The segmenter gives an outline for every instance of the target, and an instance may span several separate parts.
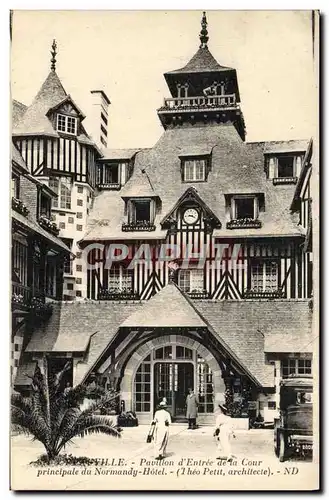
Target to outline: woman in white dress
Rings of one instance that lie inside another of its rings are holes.
[[[152,425],[155,425],[154,440],[154,448],[156,457],[155,458],[160,460],[164,458],[168,442],[169,434],[169,427],[171,423],[171,415],[167,410],[167,406],[165,401],[161,401],[159,405],[159,409],[155,412],[153,422],[152,420]]]
[[[216,458],[221,459],[225,459],[231,461],[234,457],[232,454],[231,443],[231,439],[236,437],[233,431],[232,421],[231,417],[227,415],[227,407],[223,404],[219,404],[216,413],[216,420],[214,436],[217,442],[217,447],[221,455]]]

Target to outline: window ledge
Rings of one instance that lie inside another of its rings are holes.
[[[270,292],[266,292],[266,291],[262,292],[249,290],[246,290],[243,295],[243,298],[248,299],[271,299],[284,298],[284,294],[282,290],[278,290]]]
[[[234,219],[230,221],[226,224],[227,229],[242,229],[257,228],[261,228],[262,224],[260,220],[256,220],[247,218],[245,219]]]
[[[63,212],[76,215],[76,211],[74,211],[71,209],[67,209],[55,207],[51,207],[51,212]]]
[[[122,225],[122,231],[126,232],[139,231],[155,231],[156,227],[154,224],[148,223],[137,224],[135,223],[125,223],[123,224]]]
[[[277,177],[273,178],[273,185],[291,184],[296,184],[298,180],[298,178],[296,177]]]
[[[111,300],[115,301],[122,300],[139,300],[139,296],[136,293],[132,292],[121,292],[117,293],[110,290],[103,290],[98,293],[98,295],[97,299],[100,300]]]
[[[96,185],[98,189],[111,190],[120,190],[121,188],[121,184],[119,183],[98,183]]]
[[[187,292],[187,295],[192,299],[209,299],[209,295],[208,292]]]

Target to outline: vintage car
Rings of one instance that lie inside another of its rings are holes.
[[[299,377],[293,377],[291,376],[281,381],[280,388],[280,416],[274,421],[274,442],[275,452],[281,462],[283,461],[294,453],[304,456],[312,453],[313,447],[313,406],[312,402],[313,390],[313,385],[312,378],[307,376]]]

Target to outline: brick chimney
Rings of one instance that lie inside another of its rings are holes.
[[[106,94],[103,90],[91,90],[92,97],[92,101],[91,114],[88,118],[89,124],[88,131],[99,148],[103,149],[107,147],[108,137],[108,109],[110,104],[110,100]]]

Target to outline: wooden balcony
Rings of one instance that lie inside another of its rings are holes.
[[[146,221],[136,221],[138,222],[124,223],[122,225],[122,231],[126,232],[141,231],[149,231],[147,232],[155,231],[156,227],[155,225],[150,222]]]
[[[14,197],[12,199],[12,209],[24,216],[26,217],[28,215],[29,211],[29,210],[26,206],[21,200]]]
[[[45,303],[45,297],[34,291],[29,287],[23,285],[19,283],[13,282],[12,285],[12,308],[16,310],[27,311],[31,314],[33,314],[34,318],[38,318],[47,319],[52,313],[52,303]]]
[[[280,185],[293,184],[297,184],[298,178],[296,177],[275,177],[277,178],[273,178],[273,185]]]
[[[227,108],[234,108],[238,107],[235,94],[231,94],[227,95],[201,96],[181,98],[183,97],[175,98],[165,98],[163,107],[160,108],[159,111],[174,111],[178,110],[183,111],[212,109],[217,110],[215,109],[221,110]]]
[[[30,307],[32,296],[32,292],[30,288],[21,284],[17,283],[12,283],[12,304],[14,307],[18,307],[19,309],[28,310]]]
[[[234,219],[230,221],[226,224],[227,229],[256,229],[260,228],[262,224],[260,220],[248,218],[245,218],[241,219]]]
[[[135,292],[127,290],[104,289],[103,289],[98,293],[98,295],[97,300],[120,301],[135,300],[139,300],[139,297]]]
[[[59,236],[58,235],[60,231],[57,226],[56,224],[46,217],[46,216],[43,215],[39,217],[38,222],[41,227],[50,233],[55,236]]]

